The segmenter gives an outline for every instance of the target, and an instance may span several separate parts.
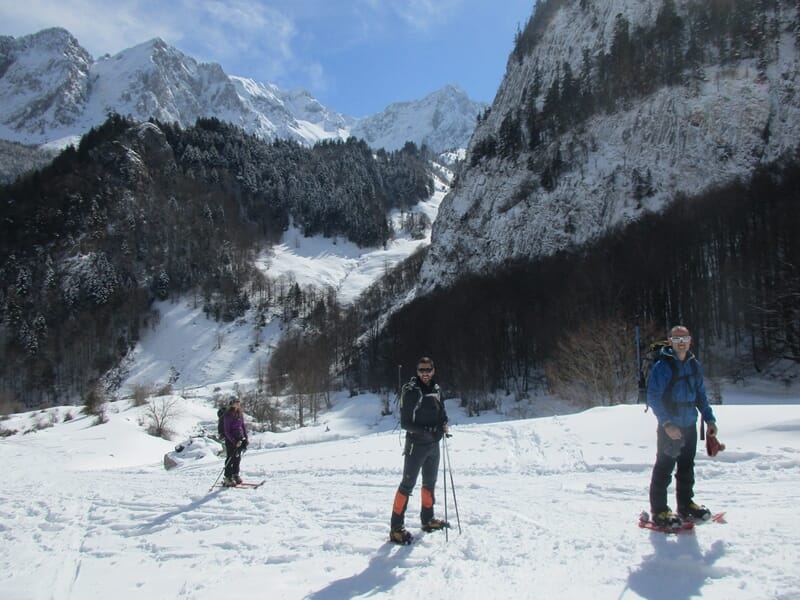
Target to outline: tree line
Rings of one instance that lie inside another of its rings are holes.
[[[642,326],[646,341],[663,338],[671,324],[684,323],[693,331],[695,347],[712,376],[730,376],[761,369],[777,357],[800,363],[800,239],[794,233],[800,218],[800,171],[797,158],[789,163],[760,170],[748,183],[735,183],[698,197],[678,199],[661,214],[649,214],[639,221],[613,231],[591,246],[562,251],[553,256],[515,263],[493,273],[462,278],[452,287],[421,297],[391,315],[384,329],[364,341],[353,375],[362,378],[367,372],[390,388],[396,384],[396,365],[413,365],[418,355],[433,355],[450,390],[477,405],[496,391],[522,399],[559,380],[559,370],[569,368],[569,347],[592,347],[599,365],[606,355],[614,356],[614,381],[627,380],[631,386],[602,393],[585,388],[584,395],[600,402],[623,401],[636,384],[634,326]],[[596,365],[589,362],[576,366],[588,375]]]
[[[325,142],[309,149],[288,141],[265,142],[217,119],[201,119],[191,129],[158,122],[140,123],[112,114],[105,123],[87,133],[76,147],[67,147],[50,165],[0,188],[0,363],[0,392],[30,406],[57,401],[60,397],[83,396],[131,349],[154,317],[149,308],[153,301],[193,293],[209,315],[226,322],[237,318],[254,305],[262,316],[271,310],[283,316],[296,310],[273,302],[295,302],[298,295],[275,293],[276,288],[296,288],[272,281],[253,266],[256,254],[279,237],[291,221],[307,235],[319,233],[348,239],[360,245],[381,245],[393,234],[385,216],[390,207],[408,207],[433,190],[426,149],[409,144],[397,152],[373,151],[360,140]]]

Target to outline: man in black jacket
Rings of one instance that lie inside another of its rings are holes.
[[[403,477],[395,496],[391,518],[390,541],[400,544],[409,544],[413,537],[404,527],[404,518],[409,499],[421,470],[422,474],[421,509],[421,525],[424,532],[446,528],[447,523],[434,517],[434,493],[440,457],[439,442],[448,431],[448,418],[439,386],[434,380],[434,362],[426,356],[417,360],[417,374],[403,387],[400,399],[400,425],[406,432]]]

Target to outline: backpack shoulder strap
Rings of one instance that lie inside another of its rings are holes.
[[[662,359],[669,367],[671,371],[671,377],[667,387],[668,391],[673,387],[678,377],[678,367],[675,358],[668,355],[663,355]]]
[[[669,413],[675,415],[677,412],[677,406],[672,397],[672,390],[678,379],[678,367],[676,363],[676,359],[668,354],[663,354],[661,359],[669,366],[671,373],[670,379],[664,390],[662,397],[662,402]]]
[[[417,381],[413,378],[403,385],[401,390],[399,402],[402,410],[404,408],[403,404],[404,400],[408,398],[408,393],[418,389]],[[415,404],[419,401],[420,394],[417,394],[417,398]]]
[[[689,362],[692,370],[692,373],[695,379],[698,377],[699,371],[699,362],[693,354],[690,358]]]

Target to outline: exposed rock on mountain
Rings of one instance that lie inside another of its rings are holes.
[[[800,135],[798,8],[784,3],[756,3],[739,0],[712,5],[692,0],[587,2],[580,0],[540,1],[508,62],[506,75],[487,117],[479,123],[470,144],[466,165],[453,191],[443,202],[434,228],[432,248],[422,269],[423,288],[449,284],[467,273],[487,273],[510,260],[530,260],[596,240],[613,228],[662,209],[678,196],[691,196],[751,176],[755,170],[796,152]]]

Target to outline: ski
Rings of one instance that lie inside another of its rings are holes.
[[[688,533],[694,530],[695,523],[690,521],[688,522],[683,522],[680,526],[671,528],[659,526],[651,521],[640,521],[638,523],[640,528],[642,528],[667,534],[675,534]]]
[[[243,481],[242,483],[236,485],[235,487],[240,488],[246,488],[255,489],[263,485],[266,481],[267,480],[263,480],[259,482],[247,482]]]
[[[255,489],[261,487],[267,480],[263,480],[259,482],[254,482],[244,481],[240,483],[233,486],[226,486],[220,483],[213,486],[215,488],[219,488],[226,489],[230,488],[249,489]]]
[[[688,533],[694,530],[695,524],[693,521],[683,521],[678,527],[668,527],[660,526],[651,521],[648,513],[642,512],[639,517],[638,527],[667,534],[675,534]]]

